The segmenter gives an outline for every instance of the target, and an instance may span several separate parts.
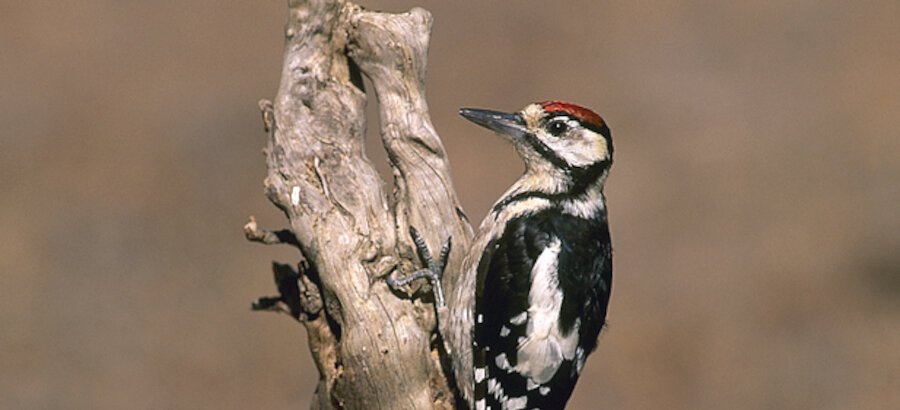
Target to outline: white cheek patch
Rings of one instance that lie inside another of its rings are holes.
[[[592,131],[585,129],[579,129],[574,132],[579,134],[550,140],[545,140],[545,144],[549,147],[560,157],[566,161],[569,165],[577,167],[585,167],[600,161],[608,159],[609,155],[606,142],[602,136]]]
[[[609,155],[607,141],[602,137],[598,134],[594,134],[598,136],[594,141],[595,146],[595,151],[600,159],[608,159]]]

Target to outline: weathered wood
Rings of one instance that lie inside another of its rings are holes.
[[[429,12],[418,8],[402,14],[370,12],[348,2],[331,0],[290,1],[282,77],[274,103],[260,103],[269,139],[265,152],[268,169],[265,185],[268,198],[285,213],[290,223],[289,231],[261,231],[252,220],[245,228],[248,239],[266,243],[287,243],[299,247],[309,267],[300,271],[300,307],[316,305],[303,297],[320,299],[321,312],[302,312],[311,348],[320,376],[312,408],[355,408],[394,409],[454,408],[456,399],[440,357],[447,354],[437,342],[435,312],[428,293],[420,292],[412,298],[386,287],[385,275],[409,273],[421,266],[407,232],[410,225],[419,229],[430,248],[436,251],[450,235],[455,244],[443,282],[446,289],[454,289],[461,261],[473,235],[452,186],[446,153],[430,121],[424,90],[427,51],[432,20]],[[371,79],[379,105],[382,138],[395,178],[390,196],[363,149],[366,99],[361,74]]]

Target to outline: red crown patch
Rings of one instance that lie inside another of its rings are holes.
[[[551,115],[556,114],[565,114],[575,118],[583,124],[587,126],[592,126],[598,128],[602,128],[605,122],[598,114],[587,108],[577,105],[565,102],[553,100],[550,100],[539,103],[544,110],[546,112]]]

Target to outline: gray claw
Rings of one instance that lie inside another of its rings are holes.
[[[452,238],[448,238],[447,243],[442,247],[438,262],[433,259],[422,237],[414,227],[410,226],[409,231],[411,238],[416,246],[417,252],[422,261],[427,267],[427,269],[420,269],[407,276],[399,278],[395,280],[389,277],[385,279],[389,285],[393,287],[402,286],[420,278],[427,278],[431,284],[433,289],[436,307],[441,308],[446,306],[441,283],[442,276],[447,264],[451,250],[451,244]]]

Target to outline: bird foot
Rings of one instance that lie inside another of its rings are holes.
[[[419,257],[425,264],[427,268],[418,270],[406,276],[395,279],[387,276],[386,280],[389,286],[396,288],[405,285],[419,278],[427,278],[432,286],[436,307],[441,308],[446,306],[441,283],[442,276],[446,267],[451,249],[452,237],[449,237],[441,250],[438,260],[435,260],[431,255],[424,240],[416,229],[412,225],[409,229],[410,235],[416,247]]]

